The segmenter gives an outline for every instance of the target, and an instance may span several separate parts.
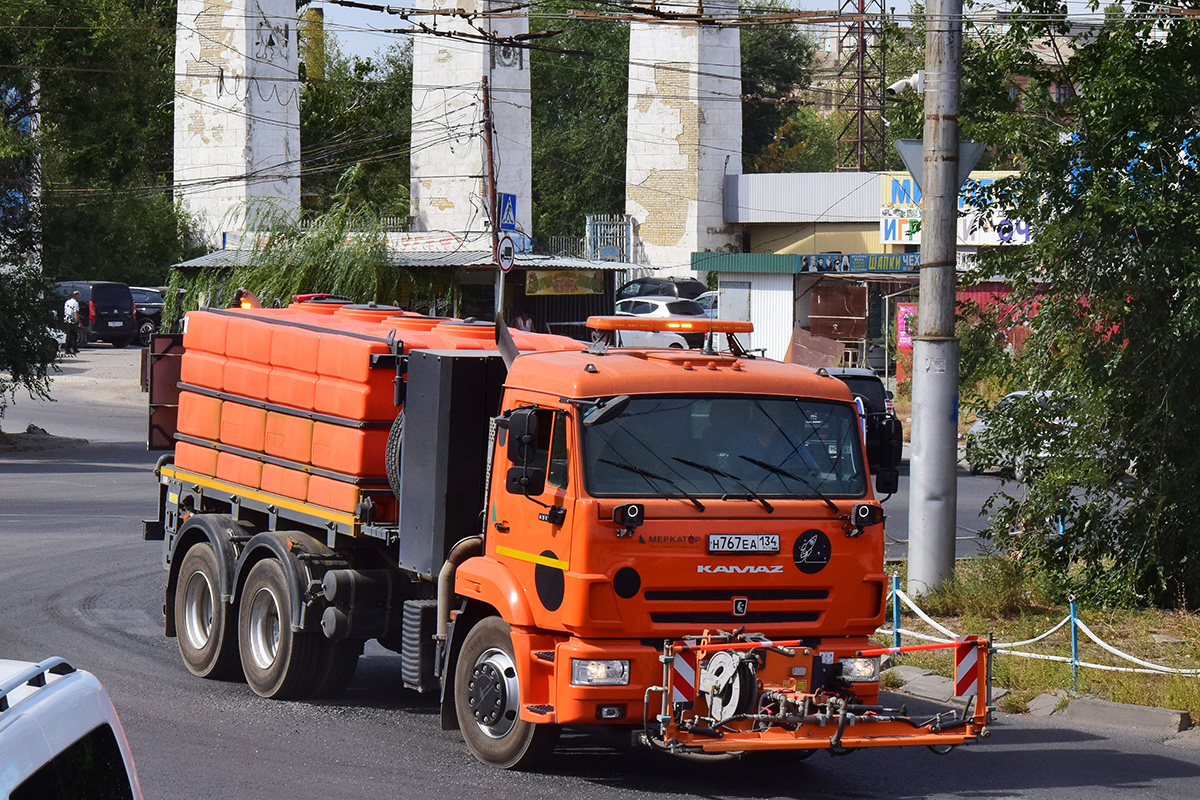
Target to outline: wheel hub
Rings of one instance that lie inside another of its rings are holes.
[[[491,649],[480,655],[473,668],[467,688],[468,705],[471,715],[484,733],[493,738],[501,738],[511,730],[517,719],[518,688],[515,665],[509,655],[500,649]]]
[[[185,589],[184,631],[190,645],[199,651],[208,644],[211,634],[214,610],[214,602],[212,589],[206,576],[202,572],[196,571],[189,577]]]

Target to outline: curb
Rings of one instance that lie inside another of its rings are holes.
[[[1076,698],[1060,711],[1055,711],[1061,701],[1062,695],[1048,692],[1035,698],[1029,704],[1029,716],[1045,718],[1052,715],[1079,725],[1084,725],[1130,729],[1167,736],[1173,736],[1191,728],[1189,714],[1185,711],[1118,703],[1091,698]],[[886,671],[900,678],[902,685],[897,691],[927,700],[946,703],[954,700],[952,680],[915,667],[901,666]],[[1009,689],[993,686],[992,695],[993,702],[1008,694]]]
[[[1072,701],[1059,715],[1067,719],[1083,724],[1113,727],[1129,728],[1174,734],[1190,728],[1190,718],[1187,712],[1176,710],[1117,703],[1091,698],[1079,698]]]

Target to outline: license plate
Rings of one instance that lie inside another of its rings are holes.
[[[777,554],[780,549],[780,536],[776,534],[708,534],[708,553],[717,553]]]
[[[122,327],[123,325],[123,321],[109,321],[107,324],[109,328]]]

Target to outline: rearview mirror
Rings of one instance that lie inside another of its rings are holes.
[[[536,448],[538,426],[535,408],[520,408],[511,412],[508,416],[507,458],[513,465],[526,466],[532,461]]]
[[[583,426],[588,427],[606,423],[619,416],[629,405],[631,398],[625,395],[620,395],[600,402],[583,417]]]
[[[889,495],[894,494],[898,491],[899,479],[899,473],[897,469],[893,468],[882,468],[877,470],[875,474],[876,480],[876,494]]]

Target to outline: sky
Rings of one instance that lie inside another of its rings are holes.
[[[323,9],[325,14],[326,30],[336,35],[344,53],[365,58],[374,55],[377,50],[385,49],[392,43],[402,38],[401,34],[380,34],[379,29],[407,27],[398,17],[383,12],[343,7],[321,0],[313,0],[312,5]],[[832,13],[840,6],[838,0],[798,0],[792,3],[795,8],[805,10],[826,10]],[[911,7],[910,0],[884,0],[884,6],[890,13],[907,14]],[[1084,0],[1068,0],[1064,4],[1073,16],[1087,13],[1088,3]],[[400,8],[412,8],[412,3],[407,0],[362,0]],[[996,0],[991,5],[1003,8],[1004,0]]]

